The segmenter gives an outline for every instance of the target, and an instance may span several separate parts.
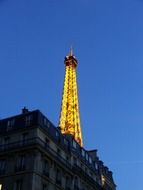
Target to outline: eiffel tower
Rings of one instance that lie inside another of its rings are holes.
[[[74,55],[73,56],[73,52],[72,47],[69,54],[69,55],[65,57],[65,62],[64,60],[65,66],[65,74],[64,83],[62,100],[60,117],[59,126],[60,129],[62,134],[68,134],[72,135],[76,142],[78,142],[81,147],[83,146],[82,134],[80,124],[80,117],[78,101],[78,94],[76,77],[76,73],[77,61]]]

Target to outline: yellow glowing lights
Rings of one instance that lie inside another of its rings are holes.
[[[2,190],[2,184],[0,184],[0,190]]]
[[[104,187],[105,183],[105,178],[102,174],[101,178],[102,180],[102,184]]]
[[[76,59],[71,52],[70,52],[69,56],[66,56],[65,61],[66,68],[65,73],[64,85],[63,92],[62,102],[61,109],[60,119],[59,126],[63,134],[71,134],[78,143],[83,147],[82,134],[80,126],[80,118],[78,100],[77,84],[76,79],[76,71],[77,61]]]

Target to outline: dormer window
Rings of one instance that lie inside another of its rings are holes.
[[[59,137],[59,133],[60,132],[56,131],[56,137]]]
[[[98,165],[95,161],[95,169],[98,170]]]
[[[67,139],[64,138],[64,143],[67,147],[68,146],[68,142]]]
[[[89,159],[89,163],[92,164],[92,160],[90,156]]]
[[[73,147],[76,149],[77,144],[76,141],[73,140]]]
[[[29,115],[25,117],[25,125],[27,126],[31,125],[31,123],[33,119],[33,115]]]
[[[85,150],[83,148],[81,152],[83,157],[85,157]]]
[[[86,159],[88,162],[89,156],[86,152]]]
[[[7,131],[11,130],[15,123],[15,119],[10,119],[12,120],[8,120],[7,125]]]
[[[50,126],[49,122],[45,116],[43,119],[44,126],[49,127]]]

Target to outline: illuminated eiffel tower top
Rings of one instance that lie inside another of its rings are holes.
[[[79,146],[83,146],[82,135],[82,134],[80,126],[80,118],[78,102],[77,81],[76,83],[76,73],[77,61],[74,55],[73,54],[72,47],[69,54],[69,55],[65,57],[65,62],[64,60],[65,66],[65,73],[64,84],[62,101],[60,118],[59,125],[60,129],[62,134],[71,134],[76,141],[81,145]]]

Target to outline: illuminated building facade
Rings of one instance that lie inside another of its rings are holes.
[[[97,155],[97,150],[86,150],[83,145],[80,124],[76,78],[76,71],[77,61],[71,52],[65,59],[66,71],[64,84],[63,95],[59,127],[55,127],[39,110],[29,111],[25,108],[23,109],[21,114],[0,120],[0,190],[116,190],[116,186],[112,177],[112,173],[102,162]]]

